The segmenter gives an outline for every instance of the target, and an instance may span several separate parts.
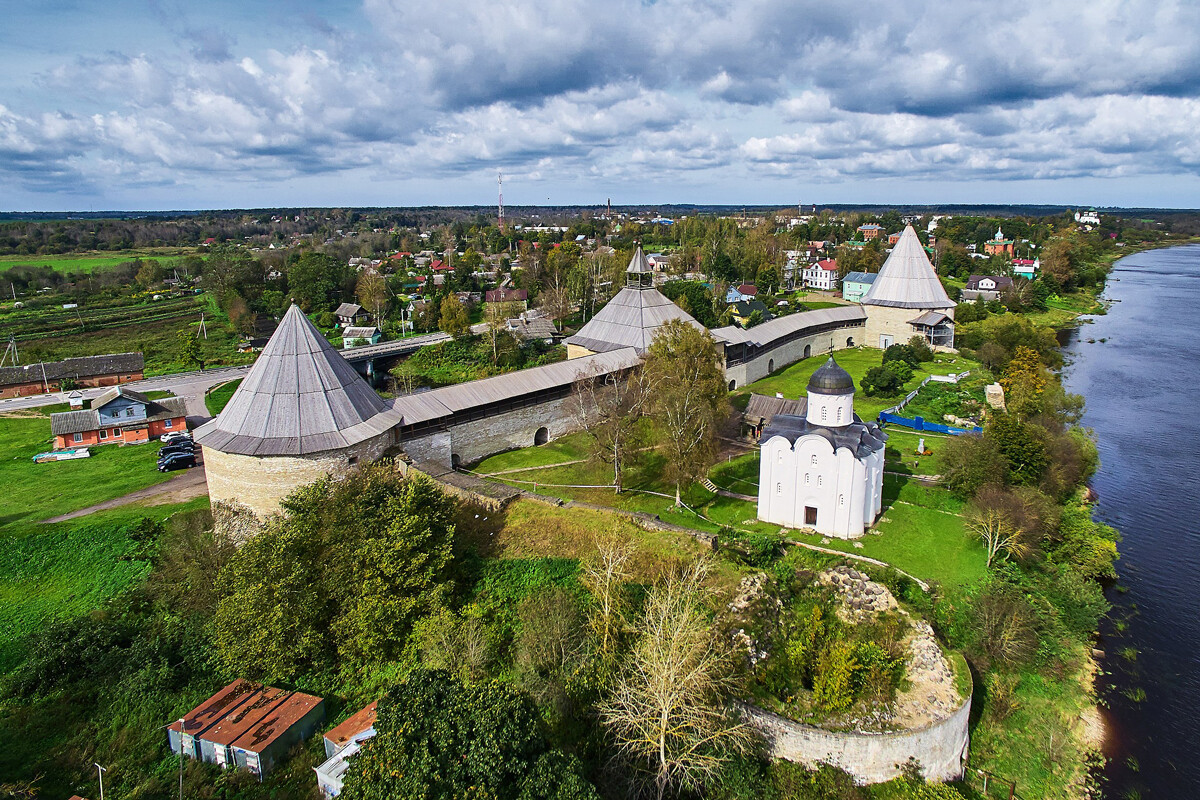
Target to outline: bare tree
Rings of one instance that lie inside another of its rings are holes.
[[[660,327],[648,351],[645,364],[651,412],[663,435],[660,447],[667,456],[666,474],[675,484],[676,504],[682,505],[681,488],[706,473],[715,452],[715,429],[730,410],[723,372],[711,335],[676,318]]]
[[[374,321],[377,326],[382,324],[383,317],[388,303],[388,292],[386,280],[381,274],[373,269],[368,268],[363,270],[358,279],[356,290],[356,296],[360,303],[371,312]]]
[[[622,489],[622,474],[632,455],[641,444],[641,419],[648,395],[645,374],[639,366],[625,373],[604,373],[599,367],[577,374],[573,392],[567,406],[578,426],[590,436],[592,458],[613,466],[613,486],[618,494]]]
[[[640,627],[642,635],[616,681],[612,694],[600,707],[601,718],[616,742],[619,754],[648,770],[649,785],[659,800],[670,790],[699,791],[729,757],[748,748],[752,731],[729,710],[731,648],[715,638],[701,602],[710,563],[701,559],[681,571],[671,573],[649,593]]]
[[[628,565],[635,552],[635,546],[632,540],[611,535],[597,540],[597,550],[595,556],[583,564],[583,578],[585,585],[596,601],[596,606],[589,622],[599,641],[599,652],[604,656],[609,656],[614,652],[618,635],[624,624],[625,605],[622,585],[633,577]]]
[[[1002,511],[992,508],[974,508],[967,516],[966,527],[978,536],[984,544],[987,554],[987,564],[989,568],[995,556],[1002,552],[1019,557],[1027,552],[1028,546],[1023,540],[1024,531],[1013,524]]]
[[[520,304],[509,301],[484,303],[484,321],[487,327],[486,332],[492,347],[493,355],[493,365],[498,362],[498,339],[507,330],[507,321],[519,315],[520,311]]]
[[[560,273],[556,272],[549,281],[547,286],[541,291],[541,308],[552,321],[557,324],[561,331],[562,320],[570,314],[572,310],[573,303],[565,281],[561,278]]]

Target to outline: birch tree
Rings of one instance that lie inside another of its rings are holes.
[[[645,366],[650,413],[662,434],[660,448],[667,458],[666,475],[674,484],[676,505],[682,505],[681,488],[704,475],[715,453],[715,434],[720,421],[728,414],[729,406],[723,371],[715,344],[710,334],[676,318],[660,327],[648,351]]]
[[[633,764],[644,768],[654,796],[660,800],[670,791],[699,792],[729,757],[748,748],[752,733],[729,709],[727,701],[733,688],[728,667],[732,649],[715,638],[701,601],[710,564],[702,560],[669,575],[650,592],[640,624],[641,636],[617,680],[610,696],[600,707],[601,718],[617,745],[618,753]]]
[[[631,540],[611,536],[597,540],[597,550],[593,558],[583,564],[583,581],[597,603],[589,621],[598,641],[599,652],[606,657],[614,652],[618,636],[623,627],[625,606],[622,586],[633,577],[628,565],[635,552],[635,545]]]
[[[999,510],[990,508],[977,508],[970,512],[966,521],[966,527],[981,539],[985,547],[987,555],[986,565],[989,569],[993,560],[1000,553],[1007,553],[1018,557],[1027,552],[1028,546],[1023,540],[1024,531],[1010,522],[1006,515]]]

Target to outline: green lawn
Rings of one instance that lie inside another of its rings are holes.
[[[931,374],[944,375],[979,369],[978,364],[961,356],[938,354],[934,362],[922,365],[905,387],[904,392],[896,397],[878,398],[865,396],[860,390],[855,397],[855,410],[864,421],[876,418],[879,412],[896,404],[909,391],[916,388],[925,377]],[[735,392],[733,397],[747,396],[750,392],[771,396],[778,392],[789,398],[805,397],[807,383],[813,372],[827,360],[828,354],[821,354],[792,364]],[[868,370],[881,364],[882,352],[874,348],[859,347],[835,352],[834,357],[839,364],[850,373],[858,386]]]
[[[874,532],[854,542],[789,532],[793,539],[883,560],[922,579],[956,587],[970,584],[985,574],[984,548],[965,531],[960,516],[963,504],[942,487],[927,486],[901,475],[884,475],[884,511]],[[656,515],[667,522],[716,533],[723,526],[763,533],[775,533],[780,527],[757,520],[757,502],[721,496],[694,484],[684,492],[684,500],[695,512],[674,508],[672,488],[661,481],[662,458],[655,454],[646,457],[642,469],[627,477],[627,491],[618,496],[608,487],[612,478],[608,466],[589,462],[531,470],[497,479],[517,487],[552,496]],[[551,455],[552,445],[515,451],[486,460],[476,470],[482,472],[560,462],[583,455],[582,441],[575,435],[554,444],[565,443],[564,451]],[[742,494],[757,496],[759,458],[756,451],[713,466],[708,476],[717,486]],[[601,485],[607,488],[566,488],[570,485]]]
[[[42,520],[95,504],[167,480],[172,474],[158,472],[155,466],[158,448],[154,443],[127,446],[107,445],[91,448],[92,457],[80,460],[36,464],[31,459],[35,454],[54,448],[48,416],[0,417],[0,485],[5,489],[0,495],[0,537],[10,535],[10,528],[19,523]]]
[[[549,465],[586,458],[588,454],[586,434],[579,433],[566,436],[544,445],[509,451],[486,458],[473,468],[476,472],[488,474],[508,470]]]
[[[74,272],[90,273],[96,270],[119,265],[137,259],[159,259],[165,268],[171,266],[176,258],[192,251],[178,248],[143,249],[100,254],[98,253],[68,254],[45,256],[13,255],[0,256],[0,272],[18,266],[47,266],[61,273]]]
[[[218,415],[228,403],[234,393],[241,383],[243,379],[237,379],[219,385],[206,394],[205,399],[205,405],[210,415],[214,417]]]

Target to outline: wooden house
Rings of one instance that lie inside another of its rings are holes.
[[[185,399],[176,397],[153,400],[138,392],[119,386],[107,391],[94,400],[90,408],[51,414],[51,426],[56,448],[110,444],[141,444],[170,432],[187,430]]]

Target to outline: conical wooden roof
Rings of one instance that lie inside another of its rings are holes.
[[[947,295],[913,228],[910,224],[905,229],[868,291],[861,300],[861,304],[916,309],[937,309],[952,308],[956,305]]]
[[[299,310],[293,305],[220,415],[196,430],[196,440],[205,446],[224,452],[248,455],[300,455],[345,448],[386,431],[400,422],[400,413],[378,395]]]

